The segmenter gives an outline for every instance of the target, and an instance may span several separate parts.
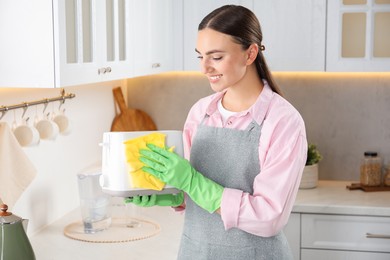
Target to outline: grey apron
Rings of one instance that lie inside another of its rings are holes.
[[[260,259],[275,260],[293,259],[287,240],[282,232],[272,237],[260,237],[235,228],[225,231],[220,215],[216,213],[211,214],[197,205],[188,197],[186,204],[185,221],[178,258],[180,260],[227,260],[231,259],[238,260],[256,260]],[[211,179],[225,187],[238,189],[253,194],[253,186],[254,178],[260,173],[258,146],[262,128],[256,122],[252,122],[245,130],[240,130],[205,126],[202,122],[199,126],[191,150],[191,165],[205,176]]]

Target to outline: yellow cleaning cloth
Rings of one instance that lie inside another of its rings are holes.
[[[125,154],[127,162],[128,167],[128,171],[132,178],[132,182],[133,188],[141,188],[157,190],[162,190],[166,184],[160,180],[152,175],[143,171],[142,168],[145,164],[138,160],[140,156],[139,151],[141,149],[149,149],[146,145],[147,143],[151,143],[161,148],[165,148],[165,135],[160,133],[154,133],[125,141]]]

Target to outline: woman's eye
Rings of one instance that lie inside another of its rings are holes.
[[[198,59],[203,59],[203,56],[197,56]]]
[[[223,58],[221,57],[213,57],[212,59],[216,61],[221,60]]]

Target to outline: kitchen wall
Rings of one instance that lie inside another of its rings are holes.
[[[111,89],[120,85],[126,87],[128,106],[141,109],[148,113],[156,123],[160,130],[181,129],[191,105],[202,97],[212,93],[206,78],[198,72],[173,72],[141,77],[118,81],[65,88],[67,93],[76,93],[76,98],[65,101],[66,114],[73,120],[73,132],[68,136],[60,136],[54,141],[42,141],[37,147],[22,148],[38,170],[37,176],[21,196],[12,210],[17,215],[30,219],[29,233],[33,234],[46,225],[51,223],[79,205],[76,174],[92,164],[99,164],[101,149],[98,145],[101,141],[103,133],[110,130],[111,123],[115,115],[115,107]],[[306,124],[308,140],[317,144],[324,157],[320,165],[320,179],[345,180],[358,180],[360,160],[365,150],[377,150],[384,159],[386,163],[390,163],[390,84],[390,73],[329,73],[279,72],[274,74],[287,99],[301,112]],[[0,88],[0,106],[51,97],[59,95],[60,89],[34,89]],[[12,124],[14,118],[13,111],[9,111],[2,120]],[[34,107],[26,113],[33,118],[36,112]],[[16,110],[19,117],[22,111]],[[53,108],[49,104],[48,111]]]
[[[364,73],[296,72],[274,72],[274,76],[285,96],[300,112],[305,122],[308,141],[317,145],[324,158],[319,165],[319,171],[320,179],[341,180],[359,180],[359,161],[363,156],[364,151],[371,150],[377,151],[383,158],[386,164],[390,162],[390,73]],[[129,103],[146,111],[154,118],[159,128],[164,129],[168,128],[181,129],[187,116],[188,111],[194,102],[201,97],[211,93],[207,79],[201,73],[191,72],[180,73],[178,72],[128,79],[128,97]]]
[[[41,140],[40,145],[33,147],[27,147],[23,149],[37,169],[37,175],[19,199],[11,211],[17,215],[30,220],[28,232],[31,234],[62,216],[79,205],[76,174],[85,168],[99,161],[101,157],[101,149],[98,145],[101,141],[103,132],[109,131],[115,114],[115,107],[111,89],[126,82],[118,81],[65,88],[66,92],[76,94],[75,98],[66,100],[63,106],[66,110],[65,112],[73,122],[71,135],[65,136],[58,135],[57,140],[51,141]],[[12,105],[18,103],[46,98],[56,97],[60,95],[60,89],[38,89],[0,88],[0,105]],[[14,119],[14,110],[10,110],[1,121],[7,122],[11,125]],[[34,118],[37,109],[33,106],[27,110],[26,115]],[[47,111],[52,111],[54,103],[54,109],[58,108],[59,102],[54,102],[49,104]],[[17,120],[21,117],[22,109],[15,110]],[[37,105],[38,115],[43,109],[43,105]],[[18,158],[8,158],[13,161]]]
[[[350,180],[359,181],[360,171],[360,161],[365,151],[377,151],[386,164],[390,162],[390,73],[298,73],[292,72],[290,73],[275,73],[276,80],[284,92],[286,97],[301,113],[305,121],[308,141],[317,144],[323,158],[319,165],[319,179]]]

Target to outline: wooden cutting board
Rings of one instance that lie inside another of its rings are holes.
[[[352,183],[351,185],[347,185],[347,189],[351,190],[355,190],[358,189],[362,190],[366,192],[383,191],[390,191],[390,187],[388,186],[366,186],[359,183]]]
[[[111,131],[115,132],[122,131],[145,131],[158,130],[155,124],[149,115],[143,111],[137,109],[127,108],[121,88],[122,87],[118,87],[113,89],[114,98],[119,107],[120,112],[114,119],[111,126]]]

